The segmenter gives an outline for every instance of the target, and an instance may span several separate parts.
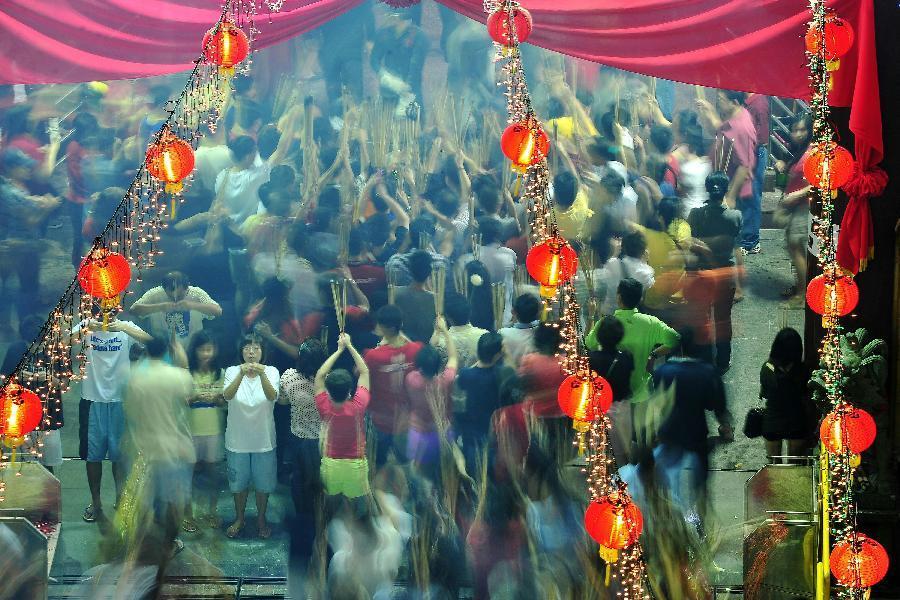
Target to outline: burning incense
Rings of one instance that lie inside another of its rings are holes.
[[[395,275],[393,271],[387,271],[387,282],[388,300],[388,304],[393,305],[395,300],[397,284]]]
[[[492,301],[495,330],[499,330],[504,325],[504,316],[506,300],[506,285],[502,282],[491,284]]]
[[[431,286],[434,297],[435,312],[438,317],[443,316],[444,312],[445,289],[446,279],[446,266],[442,263],[433,269],[431,276]]]
[[[334,307],[339,330],[340,333],[344,333],[345,329],[347,299],[346,286],[346,281],[345,279],[331,281],[331,288]]]
[[[454,269],[453,273],[454,281],[454,287],[456,292],[468,298],[468,293],[467,276],[465,268],[460,269]]]

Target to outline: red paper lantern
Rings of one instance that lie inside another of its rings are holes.
[[[886,576],[889,566],[889,557],[883,546],[876,541],[862,534],[852,534],[852,538],[836,543],[830,555],[830,570],[839,584],[852,588],[868,588],[878,583]]]
[[[812,54],[818,54],[820,48],[819,43],[820,39],[824,40],[826,60],[831,61],[844,56],[853,45],[855,36],[852,28],[847,21],[834,14],[826,15],[823,34],[814,27],[810,27],[806,33],[805,40],[807,51]]]
[[[106,248],[99,248],[93,250],[82,262],[78,272],[78,280],[83,290],[93,297],[103,300],[115,299],[126,289],[130,281],[131,272],[129,263],[122,255],[110,251]]]
[[[813,144],[803,165],[804,176],[810,184],[820,189],[826,187],[826,182],[830,182],[829,189],[836,190],[846,184],[852,176],[854,167],[854,161],[849,151],[832,141],[818,144]]]
[[[501,137],[501,147],[505,156],[511,160],[515,169],[523,171],[533,164],[540,162],[549,152],[549,138],[535,119],[527,119],[527,120],[509,125],[504,131]]]
[[[249,41],[247,35],[233,23],[226,20],[219,24],[218,29],[214,27],[205,33],[202,41],[203,55],[206,61],[217,65],[227,71],[231,72],[235,66],[244,60],[249,55]]]
[[[34,392],[14,383],[10,383],[4,387],[2,401],[0,401],[0,435],[10,438],[19,438],[35,430],[41,422],[43,415],[43,409],[40,399]]]
[[[554,295],[558,285],[564,284],[576,274],[578,266],[578,258],[576,253],[563,237],[555,236],[540,244],[533,246],[526,257],[526,267],[528,272],[542,287],[541,294],[546,297]]]
[[[558,403],[562,411],[574,420],[583,422],[592,421],[601,413],[605,413],[611,406],[613,399],[612,391],[608,382],[602,377],[593,372],[589,374],[570,375],[560,385],[558,393]]]
[[[621,550],[636,542],[642,530],[643,522],[641,511],[631,500],[626,492],[614,492],[598,500],[591,502],[586,511],[584,521],[586,530],[593,539],[603,547],[614,550]]]
[[[849,314],[856,308],[859,298],[859,289],[852,277],[841,275],[835,277],[833,284],[829,282],[827,276],[823,274],[812,279],[808,285],[806,296],[807,302],[811,309],[816,313],[826,317],[830,315],[845,316]]]
[[[836,409],[827,415],[823,420],[820,427],[820,439],[827,451],[833,454],[841,454],[846,451],[857,455],[869,448],[875,440],[877,429],[874,420],[869,413],[863,410],[845,406]]]
[[[489,35],[498,44],[509,47],[514,45],[512,27],[515,27],[515,38],[520,43],[525,42],[530,35],[533,25],[532,18],[528,10],[516,5],[510,10],[500,8],[489,15],[486,23]]]
[[[190,144],[167,130],[160,135],[158,140],[150,144],[146,155],[145,164],[149,173],[155,178],[166,183],[164,190],[168,193],[178,193],[182,188],[184,179],[188,177],[194,168],[195,162],[194,152]]]

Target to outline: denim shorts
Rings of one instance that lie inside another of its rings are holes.
[[[249,487],[252,478],[253,486],[257,492],[266,493],[273,493],[277,485],[277,465],[275,449],[266,452],[244,453],[233,452],[226,449],[226,459],[229,488],[232,493],[238,493],[246,491]]]
[[[222,434],[215,434],[217,435],[192,436],[196,455],[196,462],[216,463],[221,462],[224,458],[224,438]]]
[[[81,458],[89,462],[101,462],[107,459],[117,463],[120,459],[120,442],[124,429],[124,415],[122,402],[97,402],[81,399],[79,407],[79,420],[80,454]]]
[[[153,505],[157,515],[162,518],[166,516],[167,507],[171,506],[180,511],[190,501],[192,486],[192,463],[178,462],[170,462],[153,462],[148,465],[153,492]]]

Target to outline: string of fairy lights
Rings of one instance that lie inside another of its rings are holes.
[[[205,131],[214,132],[223,109],[234,73],[250,69],[250,50],[258,33],[254,24],[257,8],[256,0],[226,0],[219,18],[200,43],[200,54],[181,94],[167,106],[168,117],[150,142],[145,159],[128,190],[39,333],[4,384],[0,401],[0,451],[0,467],[13,460],[34,429],[58,427],[61,399],[71,383],[85,377],[85,348],[92,331],[108,327],[131,281],[155,264],[161,232],[175,218],[184,185],[190,183],[195,151]],[[612,401],[610,384],[589,369],[574,282],[579,260],[576,251],[560,236],[549,190],[549,139],[534,111],[519,48],[532,31],[532,16],[514,0],[484,0],[488,32],[495,43],[509,121],[499,143],[518,177],[515,187],[528,211],[531,248],[525,261],[529,275],[540,284],[546,320],[559,328],[562,340],[558,356],[566,377],[557,394],[561,409],[574,420],[575,444],[586,453],[585,472],[590,501],[585,517],[585,529],[600,546],[600,556],[607,565],[606,578],[617,580],[618,598],[633,600],[649,596],[640,537],[644,519],[618,475],[609,444],[610,421],[606,413]],[[809,0],[812,17],[805,38],[810,71],[813,143],[804,161],[804,173],[813,188],[810,199],[816,210],[812,229],[822,243],[818,258],[822,273],[810,282],[806,296],[811,309],[822,315],[825,331],[819,352],[825,375],[826,395],[832,410],[821,424],[826,532],[836,542],[825,560],[836,580],[836,597],[857,600],[886,575],[888,560],[884,547],[857,531],[853,476],[860,454],[875,441],[875,425],[870,415],[848,403],[841,390],[840,318],[852,312],[860,294],[852,278],[841,271],[835,258],[834,220],[836,191],[853,177],[852,155],[834,141],[835,133],[829,118],[828,93],[841,58],[853,45],[853,30],[821,0]],[[39,457],[42,445],[39,437],[26,451]],[[280,10],[283,0],[265,0],[270,12]],[[0,468],[0,500],[5,489],[4,469]]]
[[[828,101],[834,74],[840,67],[840,60],[853,46],[854,32],[847,22],[827,7],[825,0],[810,0],[811,19],[805,38],[810,71],[811,93],[810,109],[813,123],[813,141],[803,165],[804,175],[813,188],[810,200],[818,213],[813,220],[813,232],[821,241],[818,262],[823,273],[811,281],[807,290],[807,301],[814,312],[822,315],[824,334],[819,350],[826,398],[831,410],[822,421],[820,429],[823,482],[824,524],[823,565],[831,571],[836,583],[833,597],[857,600],[868,596],[870,588],[885,577],[888,566],[888,554],[879,543],[859,532],[857,526],[857,507],[854,491],[854,471],[860,462],[859,454],[871,446],[876,436],[875,422],[868,413],[851,405],[842,391],[841,332],[840,317],[850,314],[858,303],[859,291],[851,276],[843,272],[837,261],[834,231],[835,201],[838,189],[848,183],[853,176],[854,166],[850,152],[836,143]],[[835,543],[829,550],[829,536]],[[821,575],[827,580],[827,571]]]
[[[648,597],[645,565],[639,537],[643,526],[641,511],[629,496],[626,484],[619,478],[608,440],[611,423],[606,413],[612,402],[611,388],[605,380],[589,368],[573,278],[578,270],[578,254],[559,233],[553,203],[549,191],[550,174],[547,159],[550,146],[548,137],[534,112],[519,48],[531,33],[533,20],[527,10],[512,0],[484,0],[488,32],[495,43],[500,71],[500,83],[507,100],[508,125],[501,137],[501,148],[524,183],[520,200],[528,210],[531,247],[526,258],[527,272],[539,285],[545,308],[545,319],[559,328],[562,340],[557,356],[566,377],[559,389],[558,400],[561,409],[573,419],[576,446],[585,453],[587,466],[584,470],[590,498],[584,521],[587,532],[600,546],[599,554],[606,565],[606,586],[616,579],[619,599],[634,600]]]
[[[0,501],[4,496],[9,463],[14,462],[18,451],[40,458],[43,445],[43,430],[60,427],[61,402],[71,383],[84,378],[87,361],[84,348],[93,332],[107,328],[117,312],[133,276],[139,281],[144,270],[153,267],[160,252],[158,245],[161,232],[176,215],[184,185],[190,183],[195,151],[205,131],[214,132],[231,88],[230,82],[235,72],[248,72],[251,62],[249,52],[258,31],[254,24],[257,8],[255,0],[226,0],[218,19],[198,44],[199,55],[181,93],[166,105],[167,117],[148,145],[147,153],[125,195],[96,239],[73,279],[13,371],[4,380],[0,405]],[[266,2],[270,12],[280,8],[280,2]]]

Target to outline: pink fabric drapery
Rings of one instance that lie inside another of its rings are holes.
[[[810,92],[802,37],[810,14],[805,0],[521,0],[534,16],[534,29],[529,42],[548,49],[630,71],[689,83],[804,99]],[[221,0],[55,0],[49,3],[32,0],[5,0],[0,6],[0,48],[5,58],[0,83],[63,83],[153,76],[185,70],[198,55],[201,36],[219,16]],[[856,44],[842,61],[829,102],[834,106],[850,106],[859,181],[850,186],[851,198],[844,218],[838,256],[842,265],[855,272],[870,254],[872,239],[867,194],[877,193],[882,179],[875,170],[883,155],[875,50],[872,0],[832,0],[828,3],[856,30]],[[263,4],[257,22],[261,32],[256,48],[267,47],[312,29],[360,4],[364,0],[286,0],[282,12],[268,15]],[[482,0],[439,0],[443,5],[484,23]]]
[[[200,54],[202,36],[219,18],[222,8],[222,0],[3,0],[0,4],[0,51],[3,57],[0,84],[78,83],[88,81],[139,78],[186,71]],[[363,0],[286,0],[281,11],[270,14],[262,1],[255,21],[261,31],[255,48],[271,46],[311,30],[361,4]]]

